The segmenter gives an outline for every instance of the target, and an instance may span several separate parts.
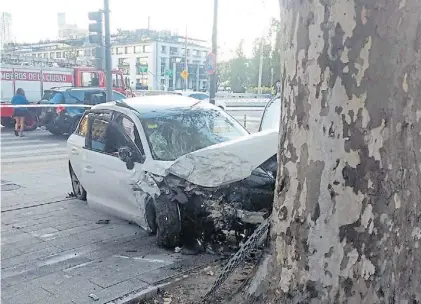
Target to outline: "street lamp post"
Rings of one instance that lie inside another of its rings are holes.
[[[109,0],[104,0],[104,23],[105,45],[105,63],[106,85],[106,95],[107,101],[111,101],[112,99],[112,71],[111,54],[110,31],[110,19]]]
[[[217,29],[218,9],[218,0],[214,0],[214,15],[213,22],[212,43],[212,51],[216,58],[217,58]],[[215,104],[215,98],[217,87],[217,71],[214,72],[216,73],[211,74],[210,77],[210,82],[209,95],[210,103]],[[217,62],[217,60],[214,61]]]

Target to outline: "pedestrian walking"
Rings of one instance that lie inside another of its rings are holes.
[[[24,107],[18,107],[20,108],[15,108],[14,111],[13,116],[15,120],[15,136],[17,136],[24,137],[23,133],[25,125],[25,118],[29,113],[28,108]],[[12,105],[22,105],[29,104],[29,102],[26,97],[25,94],[24,90],[22,88],[18,88],[15,95],[14,96],[11,101]]]

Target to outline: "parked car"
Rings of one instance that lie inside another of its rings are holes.
[[[205,93],[201,92],[191,91],[176,91],[176,93],[180,94],[180,95],[193,98],[198,100],[209,101],[209,95]],[[214,104],[224,110],[226,110],[226,104],[224,101],[216,99]]]
[[[137,224],[144,229],[157,235],[158,246],[173,247],[191,242],[205,244],[222,242],[227,236],[225,232],[235,230],[238,237],[262,221],[272,209],[275,181],[273,173],[267,170],[267,160],[277,153],[277,131],[261,132],[251,135],[233,118],[220,108],[206,102],[175,95],[136,97],[97,105],[86,111],[74,133],[68,138],[69,172],[74,195],[79,199],[87,201],[89,205]]]
[[[267,103],[263,111],[259,127],[259,131],[263,131],[271,129],[279,129],[280,121],[280,116],[281,104],[280,97],[276,96]]]
[[[106,102],[106,93],[105,88],[88,88],[66,87],[57,87],[49,90],[45,90],[40,104],[64,104],[75,105],[79,104],[88,105],[94,105]],[[75,129],[86,108],[82,107],[64,107],[41,108],[38,115],[40,126],[43,126],[54,135],[71,134]],[[114,100],[126,99],[126,96],[114,90],[112,98]]]
[[[276,130],[274,131],[279,132],[280,123],[281,105],[281,101],[280,96],[276,96],[267,103],[262,114],[262,115],[258,131],[259,132],[271,130]],[[277,172],[277,159],[276,154],[268,160],[266,168],[270,171],[276,176]]]

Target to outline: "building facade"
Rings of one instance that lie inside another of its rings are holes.
[[[186,81],[181,77],[181,73],[185,68],[188,72],[187,89],[198,90],[206,90],[208,86],[208,78],[203,67],[210,48],[204,45],[205,41],[189,38],[187,40],[187,53],[186,49],[186,41],[185,37],[173,35],[168,32],[159,32],[148,30],[138,30],[134,32],[121,32],[112,37],[111,55],[113,68],[121,70],[125,76],[126,84],[134,89],[171,90],[186,89]],[[43,64],[63,66],[81,65],[86,66],[93,65],[95,46],[88,43],[87,38],[80,38],[77,43],[73,40],[69,42],[53,42],[15,46],[4,52],[5,58],[10,58],[10,63],[30,65]],[[65,24],[64,15],[58,15],[58,23]],[[184,66],[187,60],[187,68]]]
[[[188,74],[187,83],[187,89],[198,90],[203,90],[208,88],[208,77],[205,73],[204,68],[204,64],[210,48],[192,43],[187,43],[187,55],[186,52],[185,42],[150,40],[142,43],[124,44],[113,45],[112,50],[112,60],[113,68],[122,70],[125,76],[127,85],[129,85],[133,88],[146,88],[157,90],[177,90],[186,88],[186,81],[181,77],[181,73],[185,68],[185,62],[187,58],[187,69]]]
[[[0,16],[0,43],[1,47],[6,44],[11,43],[13,42],[12,25],[12,18],[11,14],[6,12],[2,12]]]

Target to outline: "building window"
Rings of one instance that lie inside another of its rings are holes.
[[[151,52],[151,46],[149,45],[144,45],[143,47],[143,51],[144,53],[148,53]]]
[[[174,55],[178,54],[178,48],[176,47],[170,47],[170,55]]]
[[[118,63],[119,67],[121,65],[127,65],[130,64],[126,61],[128,61],[128,58],[118,58]]]
[[[132,54],[133,52],[133,47],[125,47],[125,54]]]
[[[135,46],[134,48],[134,52],[137,53],[142,53],[142,46]]]
[[[54,54],[55,55],[52,51],[50,54],[50,58],[53,59],[55,58]]]
[[[115,51],[115,49],[113,48],[111,48],[111,54],[114,55]]]
[[[116,52],[116,54],[123,54],[123,48],[121,47],[117,47]]]
[[[60,59],[61,57],[62,59],[62,53],[60,52],[56,52],[56,58]]]
[[[202,53],[202,57],[206,57],[207,55],[207,51],[203,51]]]
[[[166,53],[167,49],[166,51],[166,46],[161,46],[161,51],[162,53]]]

